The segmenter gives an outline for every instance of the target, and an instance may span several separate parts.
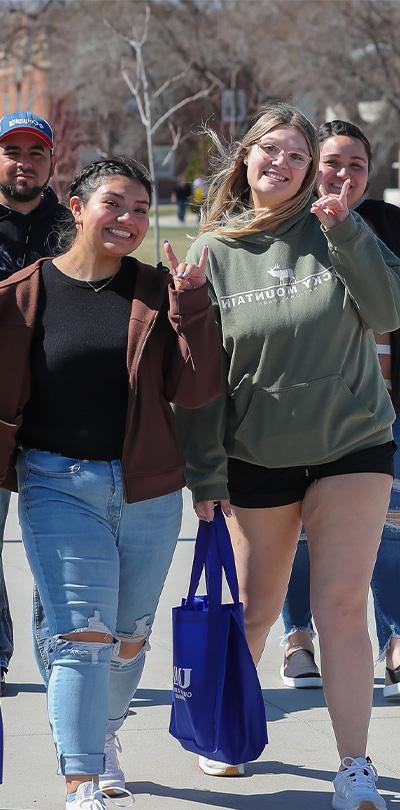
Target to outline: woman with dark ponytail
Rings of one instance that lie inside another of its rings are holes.
[[[106,793],[125,792],[125,779],[117,758],[117,730],[122,726],[142,672],[155,612],[180,529],[185,464],[176,444],[171,402],[194,408],[217,397],[221,388],[221,351],[205,281],[206,248],[198,263],[178,263],[170,245],[166,249],[170,268],[146,266],[131,256],[148,232],[152,188],[147,169],[131,158],[112,158],[87,165],[72,183],[69,202],[75,225],[66,252],[54,259],[43,259],[0,284],[0,373],[8,382],[0,391],[0,485],[20,492],[19,515],[26,552],[43,607],[48,634],[45,647],[45,664],[48,677],[48,711],[61,774],[66,778],[67,810],[102,810]]]

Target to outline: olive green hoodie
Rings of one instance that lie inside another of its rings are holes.
[[[226,465],[227,456],[271,468],[318,464],[333,461],[351,452],[392,440],[391,427],[395,414],[380,371],[373,331],[385,332],[400,328],[400,261],[370,230],[357,213],[351,213],[345,221],[325,231],[309,206],[273,233],[266,231],[230,240],[204,233],[190,248],[188,260],[197,262],[203,245],[209,245],[208,274],[210,293],[222,334],[226,363],[226,395],[195,412],[177,408],[178,438],[187,461],[187,484],[193,489],[195,501],[228,497]]]

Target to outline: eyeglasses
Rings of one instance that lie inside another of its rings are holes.
[[[283,154],[285,157],[289,167],[297,169],[305,169],[312,159],[311,157],[302,152],[292,150],[288,151],[284,149],[280,149],[276,144],[269,142],[262,143],[258,140],[256,144],[259,148],[261,152],[271,160],[276,160]]]

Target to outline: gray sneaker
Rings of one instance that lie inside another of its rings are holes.
[[[292,688],[318,688],[322,687],[322,679],[313,655],[310,651],[303,649],[299,649],[287,656],[285,655],[284,661],[280,671],[281,679],[285,685]]]

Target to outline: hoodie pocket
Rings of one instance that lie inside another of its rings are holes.
[[[374,415],[350,390],[340,375],[326,377],[284,388],[257,389],[253,394],[246,411],[237,428],[234,441],[236,454],[245,460],[271,467],[283,467],[319,463],[350,452],[352,448],[381,428]],[[238,391],[236,412],[239,413],[241,396]]]

